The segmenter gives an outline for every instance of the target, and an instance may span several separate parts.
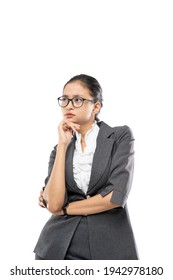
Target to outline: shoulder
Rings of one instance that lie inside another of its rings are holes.
[[[51,162],[55,162],[54,161],[56,155],[57,143],[53,148],[50,154],[49,163]]]
[[[100,126],[100,130],[102,130],[106,131],[109,135],[109,137],[117,139],[117,140],[121,138],[128,137],[134,140],[134,136],[132,130],[128,125],[118,126],[112,127],[107,124],[103,121],[97,124]]]

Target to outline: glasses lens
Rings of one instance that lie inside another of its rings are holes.
[[[75,97],[74,99],[73,97],[73,101],[74,107],[78,107],[77,108],[82,106],[83,104],[83,98],[79,97]]]
[[[61,98],[58,98],[59,105],[62,107],[66,107],[68,103],[68,98],[64,97],[59,97]]]

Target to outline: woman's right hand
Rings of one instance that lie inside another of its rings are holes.
[[[58,128],[59,139],[58,143],[60,144],[64,144],[68,146],[71,140],[73,133],[79,130],[80,129],[80,125],[69,121],[67,120],[62,120],[59,125]]]

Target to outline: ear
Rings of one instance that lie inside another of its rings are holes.
[[[96,114],[100,112],[101,107],[101,103],[99,102],[95,102],[97,103],[94,103],[93,113]]]

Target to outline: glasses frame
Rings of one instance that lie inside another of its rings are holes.
[[[73,98],[69,98],[64,96],[59,97],[57,98],[59,106],[63,108],[67,107],[70,101],[71,101],[74,108],[79,108],[83,106],[84,102],[85,101],[89,101],[95,103],[95,100],[92,100],[84,98],[79,96],[80,97],[77,96]],[[77,107],[74,105],[74,99],[76,99],[77,98],[81,99],[82,103],[81,106]],[[63,106],[60,105],[60,101],[62,97],[63,98],[64,97],[68,100],[67,105]]]

